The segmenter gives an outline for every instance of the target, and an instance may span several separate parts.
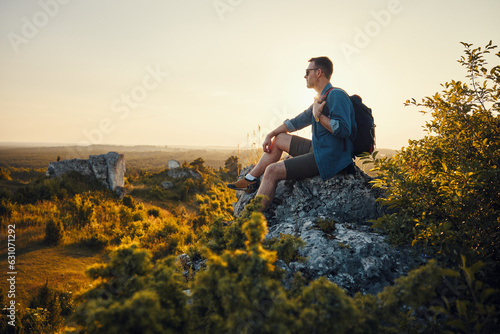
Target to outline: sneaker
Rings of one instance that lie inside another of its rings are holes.
[[[251,193],[255,191],[259,188],[260,184],[260,180],[258,178],[253,181],[247,181],[244,177],[233,183],[227,184],[227,187],[234,190],[243,190],[247,192],[247,193]]]

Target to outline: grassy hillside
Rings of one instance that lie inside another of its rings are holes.
[[[236,194],[225,187],[226,182],[235,178],[235,170],[215,169],[205,165],[202,158],[184,164],[181,168],[200,176],[173,179],[166,170],[150,162],[164,159],[155,157],[155,152],[144,152],[151,155],[153,160],[137,159],[140,172],[127,174],[127,195],[121,199],[101,185],[73,173],[53,180],[35,172],[31,180],[23,179],[27,175],[9,166],[2,170],[0,184],[0,267],[9,268],[6,243],[10,225],[15,225],[17,329],[19,333],[69,332],[73,333],[142,332],[147,329],[154,333],[193,333],[250,331],[303,333],[315,328],[320,332],[356,333],[377,332],[411,332],[418,327],[422,331],[439,333],[454,326],[447,325],[447,319],[464,320],[457,305],[446,308],[439,300],[452,300],[468,310],[468,329],[481,319],[485,329],[490,330],[495,318],[495,308],[485,302],[492,292],[478,280],[481,264],[463,265],[462,272],[440,268],[434,260],[375,296],[349,296],[336,285],[324,279],[313,281],[299,274],[295,276],[291,288],[285,289],[281,284],[281,271],[276,265],[276,259],[299,261],[298,249],[303,245],[303,241],[290,235],[264,241],[267,225],[263,216],[256,212],[258,202],[251,204],[237,220],[233,215],[232,205]],[[5,305],[12,299],[7,297],[10,286],[3,275],[0,284],[0,303]],[[0,331],[13,332],[2,317]],[[172,182],[172,188],[166,189],[160,185],[165,181]],[[187,254],[188,258],[176,259],[179,254]],[[472,289],[472,295],[467,295],[466,286]],[[480,297],[479,303],[472,304],[471,300]],[[431,308],[442,304],[442,309]],[[387,156],[393,153],[381,151]]]
[[[207,217],[215,215],[231,217],[234,193],[225,188],[223,180],[229,180],[228,172],[205,166],[202,158],[190,165],[186,163],[180,168],[198,174],[198,178],[187,177],[176,179],[169,177],[165,170],[155,171],[171,158],[182,160],[177,156],[169,156],[155,152],[133,152],[141,172],[130,178],[126,186],[129,194],[121,199],[101,185],[76,174],[70,174],[54,179],[48,179],[41,171],[19,170],[23,160],[14,158],[22,151],[11,151],[10,165],[2,169],[0,184],[0,266],[5,269],[9,267],[8,247],[15,245],[15,262],[16,282],[15,301],[18,306],[18,323],[25,322],[25,332],[33,333],[31,326],[39,325],[47,330],[55,329],[41,324],[42,320],[33,317],[38,306],[35,296],[47,287],[54,296],[70,296],[72,301],[82,291],[89,288],[92,281],[85,272],[89,266],[107,262],[109,252],[122,245],[135,244],[150,251],[155,259],[187,252],[196,257],[209,229]],[[30,151],[39,156],[27,167],[34,168],[58,151]],[[6,303],[9,287],[4,271],[0,285],[0,303]],[[216,198],[217,205],[212,207],[210,214],[200,216],[200,208],[210,201],[210,197]],[[165,189],[160,185],[164,181],[171,181],[175,186],[171,189]],[[16,238],[8,245],[6,240],[13,230]],[[180,158],[203,152],[194,151],[182,154]]]

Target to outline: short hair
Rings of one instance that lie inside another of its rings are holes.
[[[324,56],[320,57],[314,57],[309,60],[309,62],[314,62],[314,65],[322,70],[328,80],[330,80],[331,77],[333,73],[333,64],[331,60],[327,57]]]

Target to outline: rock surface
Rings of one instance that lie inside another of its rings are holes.
[[[124,177],[126,169],[124,155],[114,152],[110,152],[102,155],[91,155],[88,160],[82,159],[72,159],[53,162],[49,163],[46,175],[52,177],[56,177],[69,172],[76,172],[86,176],[95,178],[105,185],[109,189],[116,192],[120,195],[124,195]]]
[[[308,258],[304,263],[294,262],[287,264],[280,260],[277,265],[286,271],[284,285],[288,285],[296,272],[300,272],[309,279],[316,279],[323,276],[346,290],[350,295],[357,292],[378,294],[385,286],[392,284],[395,279],[405,274],[423,261],[410,249],[398,249],[386,243],[384,235],[372,231],[367,220],[374,219],[381,215],[382,211],[376,201],[380,194],[369,186],[370,177],[357,168],[355,174],[339,174],[324,182],[318,177],[296,181],[281,181],[278,185],[274,200],[264,213],[267,219],[269,231],[266,238],[280,237],[280,234],[289,234],[300,237],[307,245],[300,251],[300,255]],[[235,214],[239,215],[245,206],[255,196],[238,190],[237,195],[238,201],[233,205]],[[333,227],[330,231],[321,230],[319,226],[321,222],[331,222]]]
[[[173,169],[180,168],[181,166],[181,165],[178,161],[174,160],[169,160],[168,163],[168,167],[169,169]]]
[[[176,178],[191,177],[198,179],[202,178],[201,174],[196,171],[190,170],[192,169],[181,168],[181,164],[178,161],[174,160],[169,160],[168,163],[168,167],[169,169],[167,175],[172,178]]]
[[[163,188],[168,190],[169,189],[173,188],[174,186],[174,184],[172,182],[168,181],[163,181],[161,184],[161,185]]]

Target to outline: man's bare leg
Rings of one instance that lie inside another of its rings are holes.
[[[253,176],[257,178],[264,174],[268,166],[279,161],[283,152],[289,152],[292,135],[281,133],[275,137],[271,147],[271,152],[264,152],[264,153],[257,164],[249,173]],[[286,169],[285,171],[285,178],[286,176]]]
[[[261,195],[265,196],[262,202],[263,206],[263,211],[271,203],[274,197],[277,184],[280,180],[285,180],[287,175],[285,165],[283,161],[270,164],[265,170],[260,186],[255,196]]]

